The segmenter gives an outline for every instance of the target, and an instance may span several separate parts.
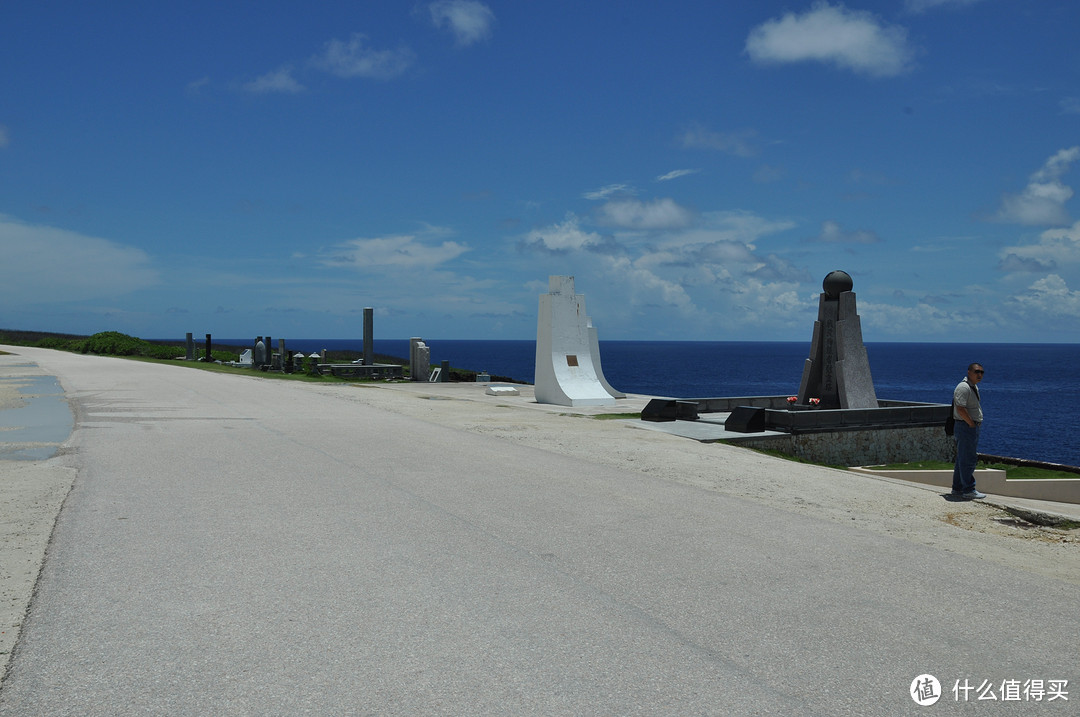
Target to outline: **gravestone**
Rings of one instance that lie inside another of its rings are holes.
[[[539,304],[534,383],[535,398],[538,403],[571,406],[597,406],[616,405],[615,396],[607,387],[600,370],[598,340],[594,341],[595,331],[585,310],[584,295],[576,294],[573,276],[549,276],[549,293],[540,296]]]
[[[188,332],[186,335],[186,353],[185,358],[188,362],[194,360],[195,353],[193,335],[192,333]]]
[[[810,353],[805,363],[797,401],[798,405],[810,405],[810,399],[820,399],[820,408],[879,408],[870,370],[868,356],[863,340],[852,279],[845,271],[832,271],[823,281],[823,291],[819,299],[819,316],[814,325]]]

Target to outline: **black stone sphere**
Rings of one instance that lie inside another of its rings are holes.
[[[828,274],[823,281],[823,289],[828,298],[836,299],[842,292],[851,291],[853,287],[853,282],[851,277],[844,271],[837,270]]]

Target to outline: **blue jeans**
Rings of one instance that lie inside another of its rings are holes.
[[[976,423],[974,428],[969,426],[966,422],[958,420],[955,425],[954,434],[957,446],[957,453],[952,484],[952,492],[963,493],[969,493],[976,489],[974,473],[977,461],[977,450],[981,423]]]

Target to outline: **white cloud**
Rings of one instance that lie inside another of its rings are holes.
[[[359,238],[344,242],[323,253],[322,260],[325,265],[353,267],[363,269],[431,268],[452,260],[469,250],[468,246],[451,241],[444,241],[440,243],[426,243],[413,235],[399,235],[374,238]]]
[[[685,313],[692,313],[696,308],[692,299],[680,283],[662,278],[648,268],[640,265],[626,257],[606,257],[607,271],[624,285],[632,287],[632,302],[638,304],[649,302],[656,296],[663,305],[674,307]],[[642,298],[642,293],[646,298]]]
[[[415,60],[415,55],[409,47],[402,46],[394,50],[376,50],[365,45],[367,38],[364,34],[355,33],[346,41],[335,39],[328,41],[320,54],[312,58],[311,65],[342,78],[362,77],[371,79],[388,80],[403,74],[411,67]]]
[[[294,94],[304,91],[305,87],[294,78],[292,67],[286,66],[261,76],[243,85],[245,91],[255,94],[281,93]]]
[[[27,224],[5,215],[0,215],[0,251],[4,264],[4,279],[0,283],[0,298],[8,307],[34,304],[76,301],[123,295],[158,283],[158,272],[152,267],[150,258],[142,250],[105,239],[92,237],[53,227]]]
[[[1080,290],[1071,290],[1063,278],[1056,274],[1052,274],[1034,282],[1026,293],[1015,296],[1012,300],[1026,314],[1033,314],[1042,318],[1065,317],[1073,319],[1080,318]]]
[[[597,233],[585,231],[581,229],[578,217],[570,213],[564,222],[547,228],[533,230],[526,235],[524,242],[528,246],[545,250],[549,252],[562,253],[583,250],[599,246],[603,243],[603,237]]]
[[[865,302],[858,307],[861,321],[864,326],[875,329],[883,335],[892,336],[922,336],[950,334],[957,325],[963,326],[964,322],[936,306],[921,302],[911,307]]]
[[[642,230],[675,229],[689,226],[693,221],[693,213],[668,197],[654,200],[644,201],[629,199],[611,201],[599,208],[599,222],[604,225],[627,229]]]
[[[833,6],[826,2],[816,2],[809,11],[799,14],[790,12],[778,19],[769,20],[751,31],[746,42],[746,50],[753,61],[763,64],[779,64],[812,61],[829,63],[855,72],[873,76],[896,76],[910,69],[914,53],[907,43],[907,31],[903,27],[885,25],[870,12],[848,9],[842,5]]]
[[[865,244],[879,243],[880,239],[874,231],[864,230],[847,231],[843,229],[837,222],[830,220],[825,220],[822,225],[821,234],[814,240],[826,243]]]
[[[467,46],[491,37],[495,16],[487,5],[476,0],[442,0],[429,5],[430,16],[433,24],[440,29],[447,28],[453,33],[457,46]]]
[[[656,177],[656,181],[659,182],[669,181],[678,178],[698,173],[702,170],[699,169],[677,169]]]
[[[188,83],[185,88],[185,92],[190,96],[199,96],[206,88],[210,86],[211,82],[210,78],[205,76],[199,79],[195,80]]]
[[[1080,114],[1080,97],[1065,97],[1060,100],[1060,106],[1063,114]]]
[[[720,151],[739,156],[748,157],[756,154],[757,150],[752,141],[756,136],[756,131],[752,130],[725,133],[712,131],[699,125],[695,125],[686,130],[680,138],[680,142],[683,147],[689,149],[704,149]]]
[[[587,192],[582,196],[586,199],[595,201],[606,199],[611,196],[621,194],[635,194],[636,190],[629,186],[624,184],[612,184],[593,191]]]
[[[1044,230],[1041,234],[1037,244],[1022,245],[1003,248],[999,253],[1001,260],[1000,268],[1006,271],[1046,271],[1065,265],[1080,264],[1080,220],[1069,227]]]
[[[1073,195],[1072,188],[1062,183],[1061,178],[1070,168],[1073,162],[1080,158],[1080,146],[1075,146],[1059,151],[1047,160],[1043,167],[1031,175],[1028,185],[1021,193],[1006,195],[1002,198],[1001,206],[994,218],[998,222],[1032,225],[1063,225],[1069,223],[1069,217],[1064,205]]]
[[[757,183],[770,183],[779,181],[785,176],[786,171],[783,167],[777,166],[772,166],[766,164],[759,167],[753,174],[753,180]]]

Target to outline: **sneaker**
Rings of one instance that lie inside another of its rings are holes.
[[[969,492],[962,494],[962,498],[966,500],[983,499],[987,497],[984,493],[982,493],[977,490],[974,490]]]

